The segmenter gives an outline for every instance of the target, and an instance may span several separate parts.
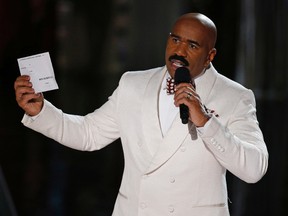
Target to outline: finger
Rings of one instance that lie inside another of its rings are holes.
[[[176,87],[175,96],[177,97],[178,95],[183,93],[184,91],[187,94],[193,93],[191,94],[196,95],[197,95],[195,88],[190,84],[182,84],[184,85],[180,85]]]
[[[19,98],[20,99],[16,102],[18,102],[19,106],[24,108],[28,103],[29,105],[29,102],[35,102],[40,101],[42,100],[42,96],[39,92],[38,94],[25,94],[21,96],[23,97]]]
[[[179,90],[178,88],[176,93],[175,91],[174,100],[176,100],[176,101],[182,98],[191,98],[192,96],[198,98],[200,97],[198,95],[191,87],[187,86],[182,87],[184,86],[180,87]]]
[[[186,95],[187,94],[186,98],[189,99],[193,96],[193,93],[189,91],[185,91]]]
[[[16,100],[20,100],[18,99],[21,98],[23,94],[31,93],[35,93],[33,88],[32,87],[32,83],[30,81],[30,77],[25,75],[26,76],[21,76],[17,77],[17,78],[14,83],[15,94],[16,96]]]
[[[30,77],[28,76],[21,76],[19,77],[18,77],[14,83],[14,89],[16,90],[20,87],[32,87],[32,83],[30,81]]]
[[[175,106],[178,107],[182,104],[189,106],[191,106],[189,105],[193,102],[192,95],[191,98],[188,98],[186,93],[186,96],[182,96],[178,98],[174,101]]]
[[[24,94],[29,93],[35,93],[34,89],[32,88],[32,84],[28,83],[21,85],[19,84],[15,84],[15,93],[17,95],[15,96]]]
[[[177,92],[177,96],[175,93],[174,99],[174,103],[177,108],[180,104],[184,104],[188,106],[194,106],[202,102],[199,95],[194,91],[192,91],[186,88],[182,88]]]
[[[35,92],[33,88],[29,87],[18,87],[15,92],[16,98],[20,98],[24,95],[29,94],[34,94]]]
[[[192,92],[197,92],[194,90],[196,89],[190,86],[186,86],[186,88]]]
[[[194,86],[190,83],[181,83],[177,85],[176,84],[176,88],[175,86],[176,91],[181,88],[188,88],[192,91],[195,91],[196,90]]]
[[[16,82],[21,81],[26,81],[24,80],[29,81],[30,80],[30,76],[26,75],[22,75],[20,77],[19,75],[16,79]]]

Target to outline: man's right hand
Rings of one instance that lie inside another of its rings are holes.
[[[30,77],[25,75],[21,76],[19,76],[16,80],[14,84],[15,93],[16,97],[16,100],[18,104],[28,115],[33,116],[38,115],[41,110],[43,106],[44,100],[43,94],[41,93],[35,94],[35,92],[30,81]]]

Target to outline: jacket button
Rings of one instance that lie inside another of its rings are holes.
[[[181,152],[185,152],[186,151],[186,147],[182,147],[180,148]]]
[[[147,207],[146,203],[142,202],[140,205],[141,208],[144,209]]]
[[[168,211],[171,213],[173,213],[175,210],[173,205],[169,205],[168,207]]]
[[[175,181],[175,178],[171,177],[170,179],[170,183],[175,183],[176,179]]]
[[[213,138],[212,137],[211,142],[214,146],[215,145],[217,144],[217,141]]]

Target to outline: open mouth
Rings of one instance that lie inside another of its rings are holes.
[[[190,64],[188,62],[184,57],[176,55],[173,55],[169,57],[169,61],[171,62],[172,67],[176,69],[180,67],[186,67]]]
[[[170,61],[174,67],[178,67],[176,68],[187,66],[186,64],[181,61],[173,59],[173,60]]]

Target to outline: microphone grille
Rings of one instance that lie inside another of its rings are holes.
[[[189,83],[191,80],[190,74],[189,70],[185,67],[180,67],[176,69],[174,77],[175,83],[176,84],[183,83],[183,82],[185,83]]]

